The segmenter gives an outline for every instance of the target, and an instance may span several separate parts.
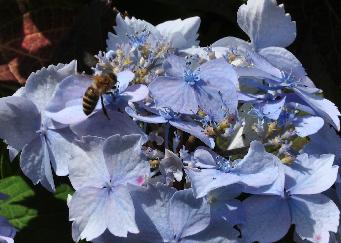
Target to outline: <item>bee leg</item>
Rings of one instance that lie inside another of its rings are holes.
[[[108,115],[107,111],[104,104],[103,96],[100,96],[102,109],[104,114],[107,118],[109,121],[110,119]]]

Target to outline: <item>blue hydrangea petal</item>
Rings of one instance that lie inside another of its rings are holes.
[[[111,110],[107,110],[110,120],[106,117],[102,111],[99,111],[95,113],[87,119],[83,121],[76,124],[71,125],[70,127],[73,132],[80,137],[89,135],[90,136],[95,136],[105,138],[117,134],[123,135],[134,134],[139,134],[144,137],[147,136],[143,132],[131,118],[125,114],[115,111]]]
[[[315,116],[306,116],[302,117],[297,117],[293,122],[295,127],[295,131],[298,136],[302,137],[306,137],[316,133],[322,128],[324,124],[324,120],[322,118]]]
[[[291,223],[291,219],[289,206],[287,201],[278,196],[251,196],[243,201],[243,206],[245,211],[246,219],[246,223],[240,227],[241,229],[243,237],[246,242],[251,242],[255,241],[264,242],[274,242],[280,240],[288,231],[290,227]]]
[[[338,227],[339,223],[339,215],[340,213],[338,208],[333,201],[324,195],[320,194],[316,194],[314,195],[296,195],[291,197],[289,201],[292,217],[292,223],[295,224],[295,229],[300,238],[304,240],[308,240],[314,242],[322,242],[329,243],[329,232],[337,232]]]
[[[184,49],[200,43],[197,41],[198,35],[198,30],[201,22],[200,17],[193,17],[187,18],[183,20],[179,19],[168,21],[162,23],[157,25],[156,28],[161,34],[165,40],[169,42],[173,48]]]
[[[236,167],[232,169],[233,173],[240,176],[242,183],[248,186],[255,187],[260,187],[270,185],[278,178],[280,171],[280,167],[281,161],[275,156],[265,151],[264,145],[257,141],[251,142],[249,150],[247,154],[242,160],[237,163]]]
[[[204,143],[211,148],[213,148],[215,147],[215,143],[213,138],[210,137],[205,134],[202,127],[193,122],[182,121],[177,119],[173,119],[175,120],[170,120],[169,123],[173,126],[177,128],[194,136],[200,140]]]
[[[117,186],[110,192],[108,197],[107,206],[105,209],[105,213],[104,218],[100,219],[103,221],[107,221],[109,231],[113,234],[120,237],[127,237],[128,231],[135,234],[140,232],[139,231],[135,221],[135,210],[132,199],[129,192],[127,188],[123,186]]]
[[[170,202],[169,211],[169,219],[170,227],[174,233],[175,239],[180,239],[200,232],[208,226],[210,222],[210,207],[204,199],[196,199],[193,195],[192,189],[186,189],[181,191],[177,191],[173,196]]]
[[[53,179],[52,171],[50,163],[50,159],[47,144],[45,138],[42,136],[36,136],[29,144],[25,145],[22,151],[20,158],[20,166],[23,172],[33,183],[33,184],[37,184],[41,182],[43,186],[50,191],[54,191],[55,187]]]
[[[10,239],[11,241],[15,237],[16,233],[16,230],[10,224],[7,219],[1,216],[0,217],[0,240],[4,238],[7,240],[7,242],[11,242]],[[1,238],[2,236],[3,238]]]
[[[277,5],[276,0],[248,0],[247,4],[241,5],[237,13],[237,21],[240,27],[250,38],[253,45],[258,49],[271,46],[276,46],[287,47],[296,39],[296,23],[292,21],[290,15],[285,13],[283,5]]]
[[[109,32],[108,38],[106,42],[107,46],[107,51],[112,50],[116,50],[118,46],[118,45],[129,42],[129,38],[128,36],[132,35],[136,35],[136,33],[140,33],[146,30],[147,31],[151,33],[147,40],[149,42],[156,40],[161,39],[161,35],[157,29],[151,24],[143,20],[137,19],[134,17],[130,18],[128,17],[122,18],[121,14],[117,14],[116,19],[116,25],[114,28],[116,34],[110,33]]]
[[[236,111],[238,103],[238,98],[236,90],[238,86],[238,77],[232,66],[228,64],[223,58],[209,61],[200,66],[200,78],[205,82],[201,85],[198,85],[197,90],[197,99],[199,107],[203,109],[207,113],[211,115],[215,120],[219,121],[224,118],[224,111],[230,114],[234,114]]]
[[[340,148],[341,140],[340,136],[337,134],[334,128],[329,126],[325,124],[322,129],[320,129],[317,133],[310,136],[310,140],[308,144],[303,148],[303,152],[307,153],[308,154],[333,154],[335,155],[335,159],[337,160],[341,159],[341,152]]]
[[[108,198],[108,193],[107,189],[92,187],[85,187],[81,189],[76,191],[73,195],[70,202],[68,203],[69,209],[69,217],[70,221],[73,221],[72,230],[72,234],[74,241],[78,241],[81,239],[85,239],[89,241],[99,236],[106,230],[107,226],[107,219],[108,211],[106,205]]]
[[[105,160],[106,165],[108,169],[110,176],[112,185],[123,184],[142,185],[149,174],[150,167],[148,162],[143,156],[141,150],[142,143],[141,136],[136,134],[132,135],[124,135],[126,136],[115,135],[108,138],[105,142],[103,146],[103,152]]]
[[[182,180],[183,176],[183,165],[181,160],[176,154],[171,151],[167,149],[165,149],[165,154],[164,158],[160,161],[159,169],[165,179],[167,185],[171,184],[172,183],[174,179],[179,182]]]
[[[5,242],[3,243],[14,243],[14,240],[12,238],[3,236],[0,235],[0,240],[3,241]]]
[[[233,227],[226,224],[220,223],[220,224],[207,226],[207,228],[197,234],[185,238],[181,240],[181,243],[202,243],[206,242],[213,243],[240,243],[240,239],[238,237],[240,233],[235,229]]]
[[[117,73],[118,88],[118,92],[121,93],[125,91],[129,85],[129,84],[134,78],[134,73],[129,70],[127,70]]]
[[[303,90],[296,88],[295,93],[303,99],[307,104],[311,106],[311,108],[315,110],[317,114],[327,121],[329,123],[334,126],[335,129],[340,130],[340,121],[339,116],[341,116],[341,114],[335,104],[327,99],[311,94],[308,93]]]
[[[232,48],[238,47],[243,48],[251,51],[253,48],[251,44],[250,46],[250,43],[241,39],[234,37],[230,37],[230,36],[228,37],[224,37],[216,41],[212,44],[212,47],[234,47]]]
[[[74,142],[76,138],[75,134],[68,128],[62,128],[64,129],[52,130],[47,130],[46,141],[48,146],[50,159],[53,167],[57,176],[66,176],[69,172],[68,167],[69,161],[73,159],[80,152],[78,146]]]
[[[255,105],[255,108],[259,110],[259,112],[264,116],[261,118],[267,118],[271,120],[278,120],[279,117],[284,107],[285,101],[286,100],[285,97],[278,101],[268,102],[263,102]]]
[[[186,114],[195,114],[198,110],[198,102],[194,88],[183,80],[183,78],[163,77],[158,77],[149,85],[149,89],[153,98],[154,98],[156,106],[160,108],[163,107],[167,107],[171,108],[175,112]]]
[[[179,78],[182,78],[186,67],[185,59],[181,57],[174,55],[170,55],[166,60],[164,64],[164,68],[167,75],[167,76]]]
[[[216,156],[218,156],[217,154],[210,150],[204,147],[200,148],[200,147],[194,152],[193,159],[194,163],[195,161],[195,166],[202,168],[206,168],[215,169],[217,165],[215,159]]]
[[[328,189],[333,185],[336,180],[338,172],[338,166],[333,165],[335,155],[327,154],[319,156],[312,155],[310,156],[306,154],[300,154],[296,159],[294,163],[290,167],[286,167],[286,173],[287,177],[286,182],[286,187],[287,191],[291,194],[313,194],[320,193]]]
[[[126,107],[125,110],[128,115],[135,119],[139,121],[144,121],[142,122],[157,124],[162,123],[166,123],[169,121],[167,120],[161,116],[157,115],[145,116],[137,114],[131,107]]]
[[[104,159],[103,150],[104,139],[97,137],[87,136],[82,138],[82,140],[76,143],[81,149],[80,153],[77,146],[77,154],[69,163],[69,178],[72,184],[73,188],[77,190],[84,187],[91,186],[98,187],[100,188],[106,186],[110,181],[110,176]]]
[[[148,97],[149,91],[148,87],[144,85],[140,84],[136,84],[138,85],[132,85],[128,87],[127,88],[123,93],[122,92],[118,98],[124,98],[129,102],[137,102],[142,100]]]
[[[136,221],[141,233],[134,238],[148,242],[156,241],[154,242],[160,242],[167,241],[173,238],[173,233],[169,226],[168,212],[169,214],[169,203],[173,195],[177,190],[173,188],[159,183],[155,185],[149,184],[147,188],[141,188],[138,190],[132,191],[132,196],[135,207],[136,213]]]
[[[240,177],[234,174],[230,173],[225,173],[219,170],[215,169],[204,169],[200,170],[187,168],[186,173],[190,179],[195,197],[198,198],[204,197],[208,193],[213,190],[222,187],[234,184],[240,182]]]
[[[268,47],[259,51],[259,54],[264,57],[273,65],[279,69],[286,72],[291,73],[297,78],[299,79],[307,75],[306,71],[301,63],[291,52],[284,48],[278,47]]]
[[[6,141],[10,145],[15,149],[20,150],[35,137],[37,136],[36,130],[37,131],[40,129],[41,123],[41,117],[39,112],[34,104],[29,100],[25,98],[19,97],[12,96],[8,97],[0,98],[0,137]]]
[[[46,110],[45,115],[58,123],[67,125],[74,124],[81,122],[87,119],[88,117],[89,116],[85,115],[83,110],[82,103],[82,99],[76,99],[71,101],[70,101],[65,108],[57,112],[51,112],[47,111]],[[96,106],[95,110],[100,110],[101,106],[100,101]]]
[[[50,65],[49,67],[41,69],[35,73],[32,73],[28,78],[26,83],[24,92],[24,96],[31,100],[37,107],[39,111],[43,111],[53,96],[57,85],[59,83],[65,78],[71,75],[76,74],[77,70],[77,61],[73,61],[68,64],[59,64],[56,66]]]
[[[55,113],[60,111],[65,108],[66,108],[68,103],[73,100],[82,99],[83,96],[87,88],[91,85],[92,81],[88,76],[82,75],[73,75],[66,78],[62,81],[56,86],[56,90],[51,99],[46,109],[48,112]]]

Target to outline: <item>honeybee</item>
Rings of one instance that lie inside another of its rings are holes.
[[[102,95],[108,92],[116,85],[117,81],[117,77],[115,74],[111,73],[110,74],[96,75],[92,76],[93,82],[87,89],[84,94],[83,99],[83,110],[86,115],[90,115],[94,110],[97,104],[99,99],[101,99],[101,101],[102,109],[107,118],[109,119],[106,109],[104,105],[103,97]]]

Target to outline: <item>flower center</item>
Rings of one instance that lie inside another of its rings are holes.
[[[231,160],[228,160],[220,156],[217,156],[216,159],[216,163],[217,169],[223,172],[228,173],[231,171],[232,167],[230,161]]]
[[[171,108],[167,107],[162,107],[164,108],[160,108],[159,111],[160,117],[161,115],[164,119],[169,120],[170,120],[177,117],[177,115]]]
[[[200,70],[193,71],[190,69],[186,69],[184,72],[184,78],[185,82],[192,86],[193,85],[195,85],[199,80],[200,82],[200,76],[198,71]]]

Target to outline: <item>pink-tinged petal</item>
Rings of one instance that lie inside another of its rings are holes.
[[[73,146],[72,148],[77,151],[72,151],[72,153],[76,154],[69,162],[69,178],[73,186],[76,190],[88,186],[101,188],[107,185],[110,181],[110,176],[104,159],[103,152],[103,145],[105,140],[103,138],[88,136],[84,137],[83,136],[81,141],[77,141],[76,144],[79,147]],[[80,147],[81,151],[78,151]]]
[[[332,200],[322,194],[317,194],[315,195],[298,195],[292,196],[289,201],[292,217],[292,223],[295,224],[295,229],[299,237],[304,240],[308,240],[315,243],[329,243],[329,232],[333,232],[336,233],[338,228],[339,222],[339,215],[340,213],[338,208]]]
[[[111,180],[112,185],[126,185],[127,183],[135,185],[139,185],[141,181],[141,177],[148,177],[150,168],[149,164],[144,158],[142,154],[141,147],[142,143],[141,136],[136,134],[134,135],[128,135],[124,136],[116,135],[109,137],[105,142],[103,147],[103,151],[105,162],[110,174]]]

